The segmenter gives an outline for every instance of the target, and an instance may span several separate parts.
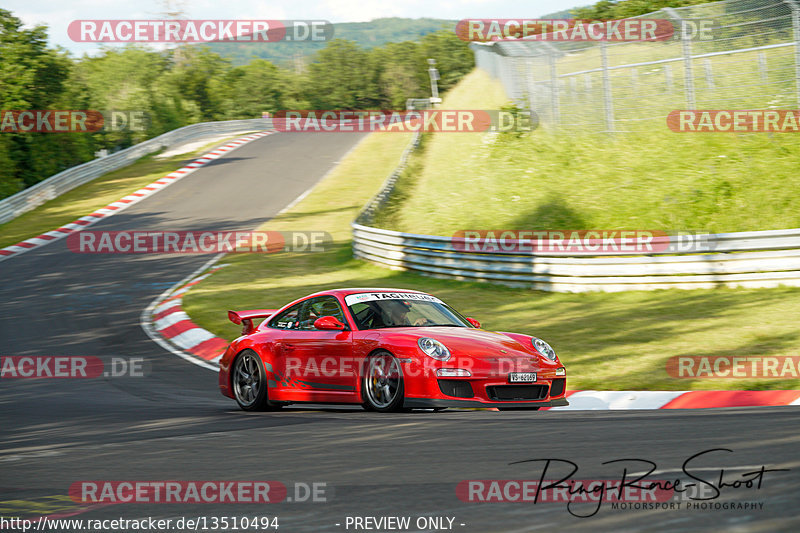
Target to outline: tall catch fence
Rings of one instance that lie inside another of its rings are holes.
[[[536,111],[542,125],[580,129],[587,132],[637,132],[665,127],[665,120],[670,111],[688,109],[795,109],[800,107],[800,0],[728,0],[681,8],[667,8],[635,18],[670,20],[675,30],[671,37],[663,41],[648,42],[560,41],[522,39],[472,44],[478,66],[502,82],[507,94],[518,106]]]

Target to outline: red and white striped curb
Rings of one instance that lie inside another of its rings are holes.
[[[800,405],[800,390],[739,391],[735,390],[723,391],[603,391],[588,390],[584,391],[567,391],[570,406],[547,408],[553,410],[630,410],[653,409],[687,409],[756,406],[771,406]]]
[[[207,153],[181,168],[172,172],[148,185],[108,205],[59,228],[0,249],[0,261],[4,260],[63,238],[72,233],[86,228],[105,218],[109,217],[146,198],[204,166],[213,160],[254,140],[275,133],[271,131],[265,131],[241,137]]]
[[[163,339],[181,351],[211,364],[216,365],[226,349],[229,342],[194,324],[189,317],[182,309],[182,296],[195,285],[215,272],[227,265],[220,265],[213,268],[181,285],[153,308],[150,316],[146,317],[152,330]]]

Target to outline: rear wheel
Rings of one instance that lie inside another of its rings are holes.
[[[398,411],[402,409],[404,398],[404,383],[399,361],[390,353],[386,351],[381,351],[372,355],[367,362],[366,370],[362,379],[362,391],[363,407],[368,410],[382,412]]]
[[[268,398],[268,390],[266,374],[263,363],[257,353],[249,348],[241,352],[234,361],[231,378],[234,395],[237,402],[241,409],[248,411],[261,411],[277,409],[282,405],[270,402]]]

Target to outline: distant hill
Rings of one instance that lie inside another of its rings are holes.
[[[380,18],[368,22],[352,23],[333,23],[334,29],[333,38],[354,41],[363,48],[371,48],[380,46],[390,42],[398,42],[416,40],[424,35],[444,29],[453,30],[457,22],[440,19],[426,18],[411,19],[407,18]],[[261,58],[286,67],[291,67],[297,59],[301,61],[326,46],[326,42],[277,42],[275,43],[210,43],[204,44],[214,52],[231,60],[234,65],[243,65],[255,58]]]
[[[575,17],[571,13],[571,9],[563,10],[543,15],[535,18],[544,19],[572,19]]]

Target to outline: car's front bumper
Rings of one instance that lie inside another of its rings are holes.
[[[559,361],[551,363],[528,357],[497,357],[453,360],[439,364],[444,368],[467,369],[470,375],[439,377],[428,361],[423,359],[424,367],[415,366],[416,360],[406,360],[403,368],[405,380],[405,407],[415,407],[530,408],[549,407],[569,405],[565,400],[567,375],[555,373],[562,367]],[[510,382],[510,371],[536,373],[532,382]]]

